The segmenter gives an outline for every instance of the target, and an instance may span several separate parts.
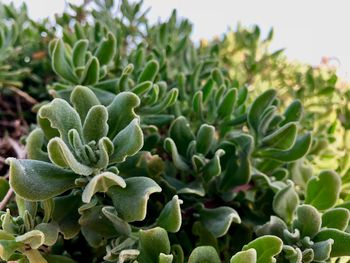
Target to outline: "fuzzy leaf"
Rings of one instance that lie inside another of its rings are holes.
[[[109,172],[105,172],[98,175],[94,176],[86,186],[83,192],[82,197],[83,202],[88,203],[90,202],[93,195],[98,192],[107,192],[110,187],[113,186],[119,186],[125,189],[126,185],[126,184],[122,177],[121,177],[116,174]]]
[[[299,198],[294,188],[294,184],[290,181],[289,181],[287,186],[277,192],[273,200],[273,209],[277,215],[278,215],[282,218],[287,222],[291,222],[292,219],[295,211],[299,203]]]
[[[79,40],[74,44],[72,52],[72,62],[75,68],[81,67],[84,66],[85,63],[86,53],[88,49],[89,42],[85,39],[80,39],[82,40]]]
[[[205,157],[210,150],[214,142],[215,138],[215,127],[210,125],[204,124],[202,124],[198,131],[196,139],[196,150],[198,153],[202,153]]]
[[[38,230],[33,230],[21,235],[16,237],[16,242],[24,243],[33,249],[37,249],[42,245],[43,245],[45,241],[45,237],[44,233]]]
[[[49,158],[47,153],[42,150],[42,148],[45,142],[45,137],[44,133],[40,128],[36,128],[31,132],[27,138],[26,144],[26,148],[28,159],[38,160],[43,161],[49,161]]]
[[[346,229],[349,223],[350,213],[348,209],[342,208],[334,208],[327,210],[322,216],[322,227],[333,228],[343,231]]]
[[[167,232],[163,228],[158,227],[147,230],[139,230],[140,254],[139,259],[141,263],[158,262],[159,257],[160,253],[166,254],[170,254],[170,244]]]
[[[171,154],[173,162],[176,168],[183,171],[186,171],[190,169],[189,167],[183,159],[182,156],[179,155],[177,148],[174,142],[171,138],[166,138],[164,141],[164,149],[170,154]]]
[[[103,65],[107,64],[112,60],[116,53],[116,40],[113,34],[109,32],[107,35],[107,38],[105,38],[101,41],[100,42],[98,47],[94,54],[97,58],[99,61],[101,65]]]
[[[189,258],[188,263],[221,263],[221,261],[215,249],[211,246],[201,246],[196,248],[192,251],[192,252]]]
[[[284,119],[281,123],[280,125],[282,126],[290,122],[295,122],[299,121],[301,117],[303,112],[303,108],[301,103],[300,100],[294,100],[287,108],[284,113]]]
[[[47,147],[48,147],[48,151],[50,160],[55,164],[64,168],[68,167],[77,174],[82,175],[88,175],[92,174],[94,170],[92,168],[81,163],[77,160],[63,140],[60,138],[56,137],[56,138],[50,140],[50,141]]]
[[[266,235],[258,238],[252,241],[248,244],[243,247],[243,250],[254,249],[256,250],[257,254],[257,263],[275,263],[276,261],[277,260],[273,257],[279,254],[282,250],[283,243],[282,240],[275,236]]]
[[[58,40],[55,44],[52,54],[52,67],[56,74],[58,75],[64,79],[72,83],[77,83],[77,78],[74,74],[72,68],[67,60],[66,55],[65,45],[62,40]]]
[[[138,79],[137,83],[140,83],[145,81],[149,81],[153,82],[154,81],[159,70],[159,63],[157,62],[158,61],[152,60],[148,62],[143,70],[140,75]]]
[[[17,160],[13,158],[9,158],[8,161],[10,165],[10,185],[19,196],[31,201],[39,201],[49,199],[75,187],[75,180],[78,176],[72,172],[55,166],[49,163],[32,160]]]
[[[314,256],[313,260],[317,262],[322,262],[327,260],[330,256],[332,250],[332,246],[334,243],[333,239],[329,239],[324,241],[314,243],[311,248],[312,248],[314,252]]]
[[[137,117],[134,111],[135,107],[139,106],[141,100],[136,95],[130,92],[121,92],[116,96],[111,104],[107,108],[109,117],[108,122],[109,129],[108,136],[109,138],[113,138],[133,120]]]
[[[181,116],[174,120],[169,129],[169,135],[174,142],[179,152],[182,156],[186,156],[186,152],[189,144],[191,141],[195,139],[195,138],[190,128],[190,126],[186,118],[182,116]]]
[[[257,261],[257,254],[255,249],[247,249],[249,250],[239,252],[237,253],[230,259],[230,263],[256,263]]]
[[[59,230],[59,228],[57,224],[55,223],[41,223],[35,227],[35,229],[41,231],[44,235],[44,240],[43,244],[49,246],[53,246],[56,242],[58,238]]]
[[[50,121],[51,127],[58,130],[62,139],[68,144],[68,134],[69,130],[73,129],[77,130],[79,134],[82,134],[82,125],[78,114],[65,100],[61,99],[54,99],[52,102],[40,108],[38,115],[42,118],[46,118]]]
[[[100,65],[98,59],[95,57],[91,57],[89,61],[88,61],[86,65],[83,73],[81,79],[80,84],[85,85],[93,85],[97,83],[99,79],[100,67]]]
[[[332,171],[322,171],[318,177],[314,177],[309,180],[307,185],[305,203],[310,204],[320,210],[324,210],[330,208],[335,205],[338,199],[340,192],[341,185],[341,181],[339,175]]]
[[[117,135],[113,140],[114,147],[115,149],[114,153],[110,157],[110,162],[122,162],[127,158],[125,157],[131,156],[135,154],[142,148],[143,144],[143,133],[139,124],[139,119],[134,119],[130,124],[120,131]]]
[[[157,220],[157,224],[161,227],[162,227],[169,232],[175,233],[178,232],[181,226],[182,219],[180,206],[183,202],[181,199],[180,200],[176,194],[164,207],[159,216]]]
[[[220,104],[217,110],[218,112],[218,116],[221,118],[229,117],[232,113],[234,109],[236,99],[237,95],[237,89],[233,88],[232,88],[228,90],[228,91],[224,96],[224,98]]]
[[[321,217],[318,211],[313,206],[307,205],[300,205],[297,209],[296,218],[294,222],[293,221],[293,226],[299,230],[301,234],[302,238],[303,237],[307,236],[311,238],[320,230],[321,226]]]
[[[271,134],[263,138],[262,143],[263,146],[284,150],[286,150],[293,146],[295,142],[297,134],[297,124],[292,122],[285,125],[277,130]]]
[[[212,209],[203,208],[200,212],[200,218],[203,224],[213,235],[213,236],[217,238],[225,235],[228,231],[232,223],[235,223],[240,224],[241,220],[238,214],[235,210],[230,207],[224,206]]]
[[[350,234],[339,230],[337,229],[323,229],[317,233],[313,240],[316,242],[325,241],[331,239],[334,241],[334,245],[333,243],[331,254],[330,252],[331,257],[339,257],[350,256]]]
[[[90,109],[87,114],[83,127],[83,137],[86,143],[93,141],[97,142],[103,137],[107,135],[108,131],[108,126],[107,122],[108,118],[108,113],[107,108],[101,105],[97,105],[90,108]]]
[[[119,217],[115,208],[111,206],[106,206],[102,208],[102,212],[106,218],[108,218],[112,223],[116,231],[122,235],[129,236],[131,232],[131,228],[130,225]]]
[[[80,86],[76,86],[73,90],[70,96],[70,100],[73,105],[75,109],[78,113],[80,117],[82,122],[84,121],[88,112],[93,106],[101,104],[100,103],[98,99],[94,93],[88,87]]]
[[[115,187],[111,187],[108,192],[108,194],[111,198],[116,209],[121,218],[128,222],[141,221],[146,217],[147,208],[147,204],[149,197],[152,193],[160,192],[162,190],[152,179],[145,177],[133,177],[125,179],[126,184],[126,188]]]

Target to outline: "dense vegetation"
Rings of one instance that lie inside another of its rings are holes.
[[[1,135],[0,190],[0,257],[5,263],[10,261],[35,263],[76,262],[203,263],[350,262],[350,140],[349,84],[339,80],[334,69],[325,65],[317,67],[289,62],[281,50],[271,52],[269,46],[273,36],[273,30],[263,39],[258,27],[248,28],[239,27],[214,40],[195,43],[191,40],[192,25],[188,20],[180,19],[175,10],[167,21],[150,24],[142,2],[97,0],[80,6],[71,5],[65,13],[57,15],[54,24],[48,20],[34,21],[29,18],[25,5],[18,9],[11,5],[0,5],[0,115]]]

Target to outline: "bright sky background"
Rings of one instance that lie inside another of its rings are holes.
[[[211,38],[224,32],[230,27],[235,28],[238,22],[246,26],[258,24],[265,35],[272,26],[275,30],[275,34],[272,49],[286,48],[286,53],[289,58],[317,65],[323,56],[336,58],[333,63],[340,66],[339,74],[350,80],[350,1],[346,0],[246,0],[144,0],[144,7],[152,7],[149,16],[152,21],[163,20],[167,18],[173,9],[177,9],[179,15],[190,19],[194,25],[193,39],[197,40],[203,38]],[[30,14],[33,18],[40,18],[53,15],[62,11],[65,5],[65,0],[13,0],[17,4],[23,2],[27,3]],[[82,0],[70,0],[68,2],[81,4]]]

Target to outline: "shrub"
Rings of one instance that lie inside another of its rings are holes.
[[[140,2],[122,1],[117,14],[112,13],[114,2],[97,0],[91,12],[84,6],[71,6],[71,12],[56,17],[57,26],[33,24],[34,29],[46,29],[52,39],[46,46],[54,75],[47,83],[48,92],[54,99],[36,104],[37,122],[25,139],[27,159],[7,158],[10,167],[9,186],[3,179],[4,193],[14,191],[15,199],[8,203],[6,212],[1,212],[0,256],[3,261],[34,262],[86,262],[195,263],[342,262],[346,262],[350,256],[349,218],[350,214],[348,139],[348,107],[343,98],[347,95],[346,89],[340,89],[336,74],[330,69],[291,65],[281,55],[282,51],[270,53],[267,46],[272,37],[272,31],[265,40],[261,40],[258,26],[252,30],[239,28],[216,40],[196,46],[190,39],[191,25],[188,21],[179,19],[174,11],[168,21],[150,25]],[[62,30],[62,38],[54,38],[58,25]],[[10,6],[3,6],[15,15],[19,11]],[[38,74],[46,73],[43,61]],[[10,41],[9,46],[22,42]],[[324,117],[325,111],[333,114]]]

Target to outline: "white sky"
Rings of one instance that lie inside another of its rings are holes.
[[[317,65],[323,56],[336,57],[341,63],[339,73],[350,80],[350,1],[346,0],[241,0],[144,0],[144,7],[153,7],[148,15],[151,20],[166,19],[174,8],[178,10],[178,14],[189,19],[194,25],[193,39],[197,40],[201,38],[209,38],[227,31],[228,27],[235,28],[238,22],[245,26],[258,24],[265,34],[271,26],[275,29],[275,34],[272,49],[286,48],[286,53],[289,58]],[[34,18],[39,18],[49,16],[62,11],[65,5],[65,0],[14,0],[15,3],[27,2],[30,14]],[[82,0],[70,0],[68,2],[81,4]]]

